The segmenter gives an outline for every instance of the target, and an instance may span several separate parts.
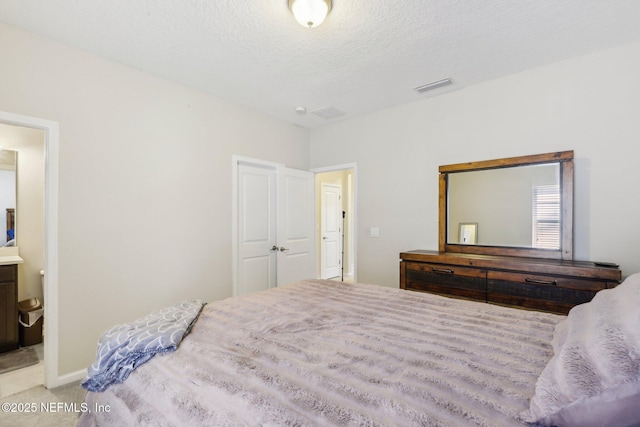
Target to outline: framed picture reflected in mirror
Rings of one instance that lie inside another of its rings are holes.
[[[459,223],[459,244],[467,244],[472,245],[477,243],[478,223]]]

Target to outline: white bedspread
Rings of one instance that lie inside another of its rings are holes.
[[[259,293],[210,303],[203,310],[198,321],[176,352],[158,356],[132,373],[123,384],[112,385],[106,392],[87,394],[88,408],[108,404],[109,411],[84,413],[79,425],[120,426],[279,425],[358,426],[368,425],[483,426],[504,426],[527,425],[519,416],[529,405],[537,379],[553,352],[550,344],[555,326],[564,316],[507,308],[378,286],[311,280]]]

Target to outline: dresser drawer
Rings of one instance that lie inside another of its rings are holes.
[[[424,263],[405,261],[405,289],[430,292],[461,297],[471,299],[486,301],[486,269],[478,268],[464,267],[453,265]]]
[[[485,255],[417,250],[400,253],[400,288],[436,293],[457,297],[479,300],[504,305],[517,306],[539,310],[566,314],[573,306],[590,301],[598,291],[616,286],[621,281],[621,272],[618,266],[586,261],[543,259],[496,255]]]
[[[494,302],[504,304],[514,304],[532,308],[567,313],[573,306],[591,301],[596,292],[607,287],[607,283],[602,281],[568,277],[496,271],[487,271],[487,286],[488,302]]]

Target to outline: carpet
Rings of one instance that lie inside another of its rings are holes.
[[[8,352],[0,354],[0,374],[23,368],[37,364],[39,361],[36,351],[32,348],[28,347],[24,347]]]
[[[0,400],[0,404],[4,411],[0,411],[0,427],[43,427],[47,426],[66,427],[73,427],[77,424],[79,413],[84,409],[81,405],[86,391],[81,388],[78,381],[55,389],[46,389],[40,385]]]

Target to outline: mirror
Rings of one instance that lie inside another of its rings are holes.
[[[16,174],[17,152],[10,150],[0,149],[0,224],[2,224],[2,232],[0,232],[0,247],[12,246],[16,246],[15,225],[16,191]]]
[[[559,166],[556,162],[550,164],[530,165],[514,168],[480,170],[448,174],[448,218],[447,243],[474,244],[495,246],[542,247],[558,250],[560,246],[559,235]],[[534,240],[537,234],[542,235],[545,230],[535,231],[544,227],[549,231],[547,239],[540,238]],[[478,233],[478,224],[482,225],[481,234]],[[548,197],[539,197],[543,193],[548,193]],[[534,222],[535,214],[540,217]],[[467,223],[475,225],[470,228]]]
[[[572,259],[573,156],[573,151],[562,152],[441,166],[440,171],[440,226],[439,251],[493,255],[508,255],[560,259]]]

